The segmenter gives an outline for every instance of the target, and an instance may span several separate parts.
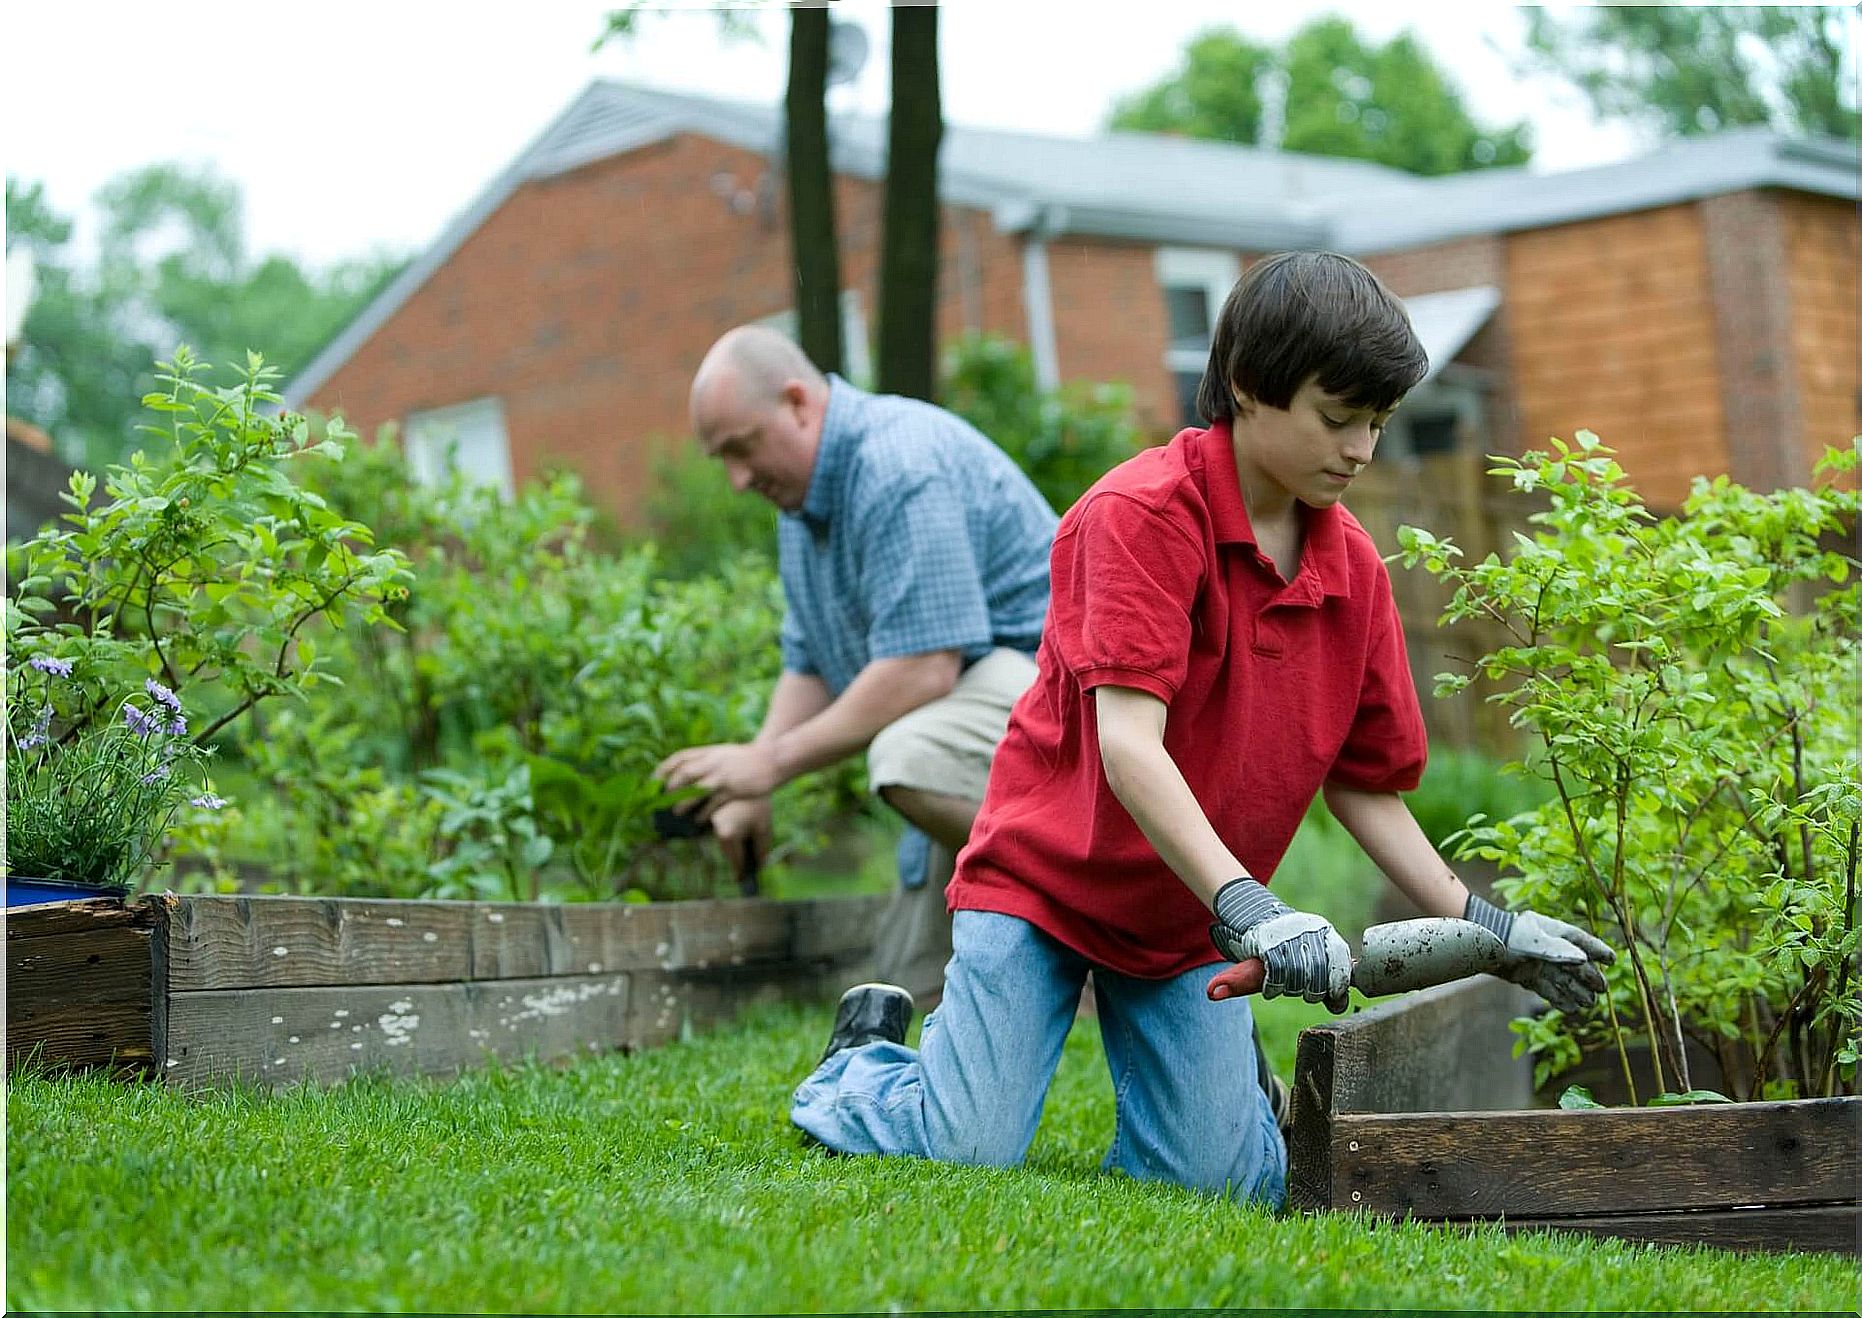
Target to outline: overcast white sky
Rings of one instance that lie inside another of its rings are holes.
[[[590,52],[609,5],[598,0],[540,0],[527,4],[418,0],[323,0],[319,4],[197,0],[179,5],[68,0],[8,6],[0,27],[8,57],[0,88],[6,173],[43,184],[61,212],[82,213],[95,189],[118,172],[162,158],[208,161],[243,187],[250,246],[323,262],[381,246],[408,252],[425,244],[592,79],[603,76],[736,99],[780,101],[786,57],[786,20],[779,6],[758,16],[765,41],[722,46],[712,5],[648,18],[637,41]],[[1517,50],[1523,23],[1517,10],[1495,3],[1239,3],[1235,0],[944,0],[940,47],[945,115],[953,123],[1080,136],[1097,130],[1112,99],[1166,74],[1190,36],[1210,24],[1233,23],[1251,36],[1277,41],[1319,12],[1341,12],[1378,40],[1412,27],[1458,81],[1479,121],[1535,124],[1538,168],[1562,168],[1623,158],[1637,144],[1623,128],[1600,129],[1558,84],[1516,78],[1497,49]],[[884,0],[840,0],[835,12],[864,26],[873,52],[858,83],[834,94],[834,104],[882,114],[887,100],[887,18]]]

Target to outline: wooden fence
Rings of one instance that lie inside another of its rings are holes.
[[[1398,527],[1411,524],[1456,542],[1470,564],[1513,544],[1513,533],[1529,531],[1528,515],[1538,506],[1523,496],[1512,494],[1486,472],[1490,462],[1479,450],[1461,450],[1368,468],[1355,482],[1346,503],[1386,556],[1398,552]],[[1445,630],[1439,620],[1453,592],[1425,571],[1390,563],[1391,580],[1404,627],[1411,666],[1433,745],[1480,750],[1500,758],[1517,754],[1517,734],[1507,725],[1504,710],[1485,703],[1482,689],[1467,689],[1445,700],[1433,697],[1436,674],[1447,672],[1467,673],[1470,661],[1502,642],[1497,625],[1470,620]]]

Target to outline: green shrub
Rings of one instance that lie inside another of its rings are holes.
[[[1853,556],[1833,546],[1854,541],[1859,501],[1852,482],[1859,450],[1830,450],[1817,470],[1822,487],[1755,494],[1722,478],[1697,481],[1680,517],[1654,518],[1625,484],[1623,470],[1595,436],[1581,431],[1576,445],[1499,461],[1493,473],[1550,501],[1509,556],[1464,566],[1454,545],[1413,527],[1401,528],[1402,557],[1455,587],[1445,622],[1481,617],[1506,627],[1510,642],[1480,657],[1472,674],[1443,675],[1438,694],[1482,681],[1539,748],[1529,767],[1551,796],[1532,811],[1472,827],[1468,849],[1513,873],[1498,885],[1514,902],[1583,921],[1622,952],[1596,1009],[1576,1019],[1553,1014],[1519,1025],[1544,1074],[1575,1061],[1587,1047],[1613,1046],[1628,1074],[1627,1041],[1649,1042],[1659,1090],[1695,1090],[1684,1043],[1691,1037],[1717,1054],[1729,1086],[1750,1097],[1830,1094],[1853,1088],[1862,1029],[1862,994],[1856,993],[1858,834],[1862,811],[1855,676],[1862,659],[1862,605]]]
[[[1418,788],[1403,797],[1430,842],[1445,854],[1452,852],[1451,841],[1477,816],[1485,820],[1505,820],[1542,804],[1552,793],[1546,782],[1478,751],[1443,747],[1431,749],[1428,765]]]
[[[1006,338],[971,334],[957,341],[944,355],[942,397],[944,405],[990,438],[1019,464],[1056,511],[1066,511],[1095,480],[1142,448],[1142,439],[1134,418],[1130,387],[1118,384],[1070,384],[1054,392],[1039,389],[1030,352]]]
[[[664,574],[681,579],[697,577],[716,570],[719,565],[752,554],[775,556],[777,513],[774,506],[757,495],[732,490],[722,464],[709,457],[695,441],[678,438],[663,447],[653,462],[651,490],[645,506],[643,541],[657,545]]]
[[[241,753],[275,788],[277,817],[261,822],[247,812],[217,845],[224,854],[269,853],[284,885],[300,891],[368,890],[388,895],[694,896],[729,890],[734,883],[715,847],[661,843],[651,830],[651,810],[667,803],[650,769],[679,746],[752,737],[779,666],[780,591],[766,556],[745,554],[691,581],[669,577],[651,544],[610,555],[589,546],[593,511],[571,475],[528,485],[511,501],[459,481],[427,489],[408,481],[398,450],[384,443],[318,466],[311,475],[332,506],[374,517],[400,541],[419,578],[395,607],[396,634],[325,629],[316,641],[341,683],[321,693],[316,714],[255,724]],[[772,865],[819,848],[829,818],[857,807],[858,765],[793,783],[779,795]],[[386,859],[373,877],[357,869],[353,857],[374,848]],[[399,801],[404,821],[381,808]]]
[[[31,733],[9,743],[9,805],[36,830],[66,803],[69,827],[102,828],[107,816],[115,842],[92,841],[119,858],[103,867],[127,878],[160,850],[155,841],[181,798],[178,774],[218,737],[245,728],[262,707],[280,700],[302,700],[338,678],[331,661],[318,653],[317,628],[350,625],[357,632],[395,624],[388,611],[410,580],[406,560],[394,550],[376,550],[367,525],[346,519],[292,479],[292,470],[317,455],[337,456],[348,434],[338,425],[313,444],[305,418],[277,409],[273,372],[254,353],[232,386],[212,386],[186,347],[160,366],[163,389],[142,401],[163,424],[142,427],[150,442],[105,475],[103,503],[93,474],[73,472],[63,523],[8,551],[9,576],[16,584],[6,612],[9,715],[22,708],[21,674],[54,663],[74,675],[56,694],[54,754],[18,757]],[[115,724],[160,717],[159,732],[122,734]],[[181,696],[201,715],[190,728],[181,713]],[[94,789],[106,780],[115,784],[105,805]]]

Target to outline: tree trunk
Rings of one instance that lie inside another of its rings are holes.
[[[839,298],[840,280],[825,98],[828,63],[829,14],[825,5],[792,4],[791,9],[791,43],[785,119],[785,141],[797,339],[806,356],[822,371],[842,372],[842,334]]]
[[[936,386],[936,307],[939,225],[937,162],[942,132],[937,43],[937,9],[935,4],[896,5],[892,8],[891,101],[878,324],[877,384],[880,391],[930,400]]]

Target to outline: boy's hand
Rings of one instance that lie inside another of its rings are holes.
[[[1211,938],[1218,951],[1231,961],[1262,960],[1265,969],[1264,998],[1294,993],[1310,1002],[1323,1003],[1335,1013],[1343,1012],[1348,1004],[1351,963],[1349,946],[1324,917],[1292,910],[1252,878],[1240,878],[1222,886],[1213,903],[1217,919],[1211,928]]]
[[[1464,917],[1491,930],[1506,943],[1508,957],[1495,973],[1541,995],[1553,1008],[1568,1014],[1589,1008],[1606,985],[1598,964],[1613,964],[1616,953],[1599,939],[1574,925],[1530,911],[1503,912],[1477,895],[1470,893]]]

